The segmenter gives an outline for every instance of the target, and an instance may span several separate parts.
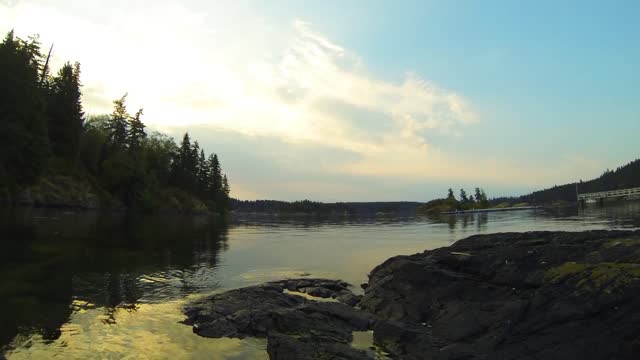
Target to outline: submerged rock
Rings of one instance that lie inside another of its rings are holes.
[[[196,301],[185,308],[186,323],[193,325],[196,334],[208,337],[259,337],[267,339],[269,357],[275,359],[368,359],[372,354],[350,347],[353,331],[373,330],[373,342],[395,359],[636,359],[640,357],[640,231],[592,231],[579,233],[557,232],[508,233],[473,236],[446,247],[408,256],[393,257],[377,267],[370,273],[363,298],[354,295],[345,282],[323,279],[297,279],[277,281],[218,294]],[[319,302],[290,292],[335,299],[335,302]]]

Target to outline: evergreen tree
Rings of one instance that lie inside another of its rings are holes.
[[[468,198],[465,190],[464,189],[460,189],[460,200],[462,203],[466,203],[468,202]]]
[[[473,204],[475,203],[474,198],[473,196],[469,196],[468,199],[468,204],[474,205]]]
[[[476,187],[475,190],[475,200],[478,204],[479,203],[482,201],[482,197],[480,188]]]
[[[109,141],[111,145],[118,148],[122,148],[126,147],[128,138],[128,125],[130,116],[127,111],[125,102],[126,102],[127,93],[119,99],[113,101],[114,105],[114,109],[107,124],[107,129],[109,132]]]
[[[454,194],[453,190],[450,187],[448,190],[447,200],[456,200]]]
[[[211,167],[210,173],[211,175],[211,193],[215,201],[222,188],[222,175],[221,166],[217,156],[217,154],[213,154],[213,158],[210,165]]]
[[[207,169],[207,181],[205,186],[206,198],[207,201],[215,201],[216,189],[214,183],[214,173],[215,173],[214,169],[216,165],[214,164],[218,163],[219,168],[219,163],[217,162],[217,158],[214,154],[210,154],[208,158],[206,163]]]
[[[59,71],[56,77],[52,79],[49,90],[47,111],[48,117],[48,131],[53,153],[57,156],[73,161],[75,161],[78,151],[80,134],[84,123],[84,113],[82,109],[80,85],[80,69],[79,62],[72,66],[68,61]]]
[[[45,169],[50,152],[46,123],[44,91],[40,85],[40,75],[42,68],[42,55],[37,37],[32,37],[25,41],[15,36],[11,30],[0,44],[0,183],[12,187],[16,185],[27,185],[35,182]]]
[[[128,143],[130,148],[135,150],[139,149],[140,145],[147,135],[145,131],[145,127],[144,123],[140,119],[143,113],[143,109],[139,109],[134,116],[129,119],[129,139]]]
[[[201,199],[206,199],[207,195],[207,190],[209,178],[209,167],[206,160],[204,149],[201,149],[198,160],[198,175],[197,179],[198,189],[198,194]]]
[[[224,194],[225,206],[229,198],[230,192],[230,187],[226,173],[223,177],[222,182],[222,189]]]
[[[185,133],[181,142],[177,153],[172,165],[172,172],[173,184],[178,187],[187,189],[189,181],[188,176],[192,167],[191,162],[191,143],[190,138],[188,133]]]
[[[480,191],[480,203],[483,207],[487,207],[489,206],[489,202],[486,194],[484,190],[482,188]]]
[[[199,145],[197,141],[195,141],[191,149],[189,162],[190,166],[187,177],[188,177],[188,188],[191,193],[195,194],[199,194],[198,183],[198,179],[200,170],[200,166],[199,159],[200,149]]]

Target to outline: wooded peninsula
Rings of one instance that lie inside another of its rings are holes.
[[[204,149],[185,132],[179,145],[169,136],[156,132],[148,133],[142,120],[143,109],[130,113],[126,105],[127,94],[115,100],[112,114],[86,118],[81,101],[81,64],[67,62],[53,74],[50,68],[51,49],[45,54],[37,36],[20,39],[11,30],[0,44],[0,122],[0,203],[24,205],[123,209],[191,211],[212,211],[223,214],[228,211],[230,186],[217,155],[211,152],[207,157]]]

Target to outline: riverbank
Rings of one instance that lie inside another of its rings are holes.
[[[207,337],[266,337],[270,359],[302,359],[313,358],[368,359],[386,354],[395,359],[480,359],[493,358],[510,359],[533,358],[558,359],[636,359],[640,354],[640,250],[640,231],[587,231],[583,232],[547,232],[505,233],[471,236],[450,246],[408,256],[395,256],[372,270],[362,298],[357,298],[343,282],[320,279],[304,279],[281,281],[227,292],[198,300],[186,307],[187,321],[199,335]],[[374,347],[368,351],[350,346],[354,332],[372,331]],[[333,299],[337,302],[317,302],[317,298]]]
[[[115,212],[134,211],[163,214],[203,214],[214,213],[200,200],[184,191],[174,188],[165,188],[145,191],[139,199],[135,202],[135,206],[130,207],[112,195],[89,177],[82,178],[70,176],[55,175],[41,179],[34,185],[17,189],[12,192],[5,188],[0,189],[0,207],[27,207],[57,209],[65,209],[77,211],[111,211]]]

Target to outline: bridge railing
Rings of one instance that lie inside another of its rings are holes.
[[[612,197],[640,196],[640,187],[635,187],[637,188],[632,188],[606,191],[590,193],[578,194],[578,201],[584,200],[593,199],[602,199]]]

